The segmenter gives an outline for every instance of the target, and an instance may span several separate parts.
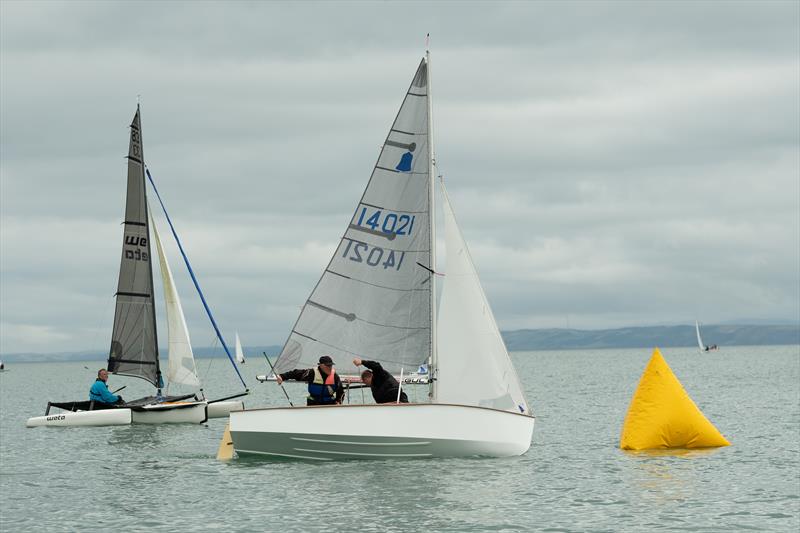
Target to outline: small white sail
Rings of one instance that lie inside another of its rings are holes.
[[[446,253],[446,272],[438,315],[438,376],[436,402],[488,407],[526,414],[530,414],[521,386],[482,288],[467,247],[458,226],[443,183],[442,182]]]
[[[698,344],[700,351],[706,351],[705,345],[703,343],[700,333],[699,323],[696,319],[696,335]]]
[[[199,387],[201,385],[196,373],[196,368],[186,323],[179,297],[175,286],[170,268],[156,227],[151,218],[151,226],[158,251],[161,275],[163,284],[168,328],[168,367],[166,375],[168,383]]]
[[[235,355],[236,359],[239,364],[245,364],[245,359],[242,348],[238,332],[236,332],[235,337]]]

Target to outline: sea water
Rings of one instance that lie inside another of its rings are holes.
[[[43,414],[46,402],[84,399],[101,362],[12,364],[0,376],[0,531],[38,531],[318,531],[345,530],[373,532],[392,531],[798,531],[800,527],[800,346],[770,347],[725,347],[709,354],[686,348],[662,349],[663,355],[698,406],[733,445],[722,449],[685,452],[633,453],[618,450],[619,434],[630,399],[651,353],[649,349],[552,351],[513,353],[513,359],[537,419],[531,447],[524,456],[504,459],[432,459],[314,463],[247,459],[219,462],[214,457],[227,420],[217,418],[203,425],[97,427],[93,428],[25,428],[26,418]],[[253,393],[245,400],[248,406],[285,405],[286,400],[276,383],[258,384],[252,376],[266,372],[264,362],[252,357],[242,369]],[[210,398],[238,391],[227,360],[201,360],[197,362]],[[128,384],[121,394],[130,399],[153,392],[142,380],[110,376],[111,389]],[[292,398],[302,403],[303,385],[288,385]],[[353,391],[352,402],[360,401],[361,391]]]

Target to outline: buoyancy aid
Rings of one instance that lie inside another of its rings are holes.
[[[318,404],[332,404],[336,402],[336,390],[335,371],[332,367],[330,373],[325,379],[317,366],[314,370],[314,380],[308,384],[309,399]]]

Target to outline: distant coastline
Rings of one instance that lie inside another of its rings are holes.
[[[640,348],[663,347],[683,347],[696,345],[694,325],[633,327],[601,330],[554,329],[526,329],[501,332],[509,351],[555,350],[566,349]],[[704,341],[721,347],[741,345],[800,345],[800,325],[709,325],[702,328]],[[5,362],[106,361],[107,351],[84,351],[52,353],[10,353],[0,355]],[[281,345],[244,347],[244,351],[251,359],[260,360],[264,352],[273,357],[281,351]],[[199,347],[194,350],[196,358],[226,357],[222,348]],[[162,353],[166,354],[166,348],[161,348]]]

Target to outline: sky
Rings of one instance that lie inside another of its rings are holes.
[[[437,162],[500,329],[560,327],[591,329],[665,324],[800,323],[800,3],[796,2],[229,2],[0,2],[0,7],[0,353],[106,350],[110,339],[122,233],[129,126],[139,98],[145,156],[216,319],[230,344],[236,330],[245,345],[282,344],[349,222],[389,128],[422,55],[429,31]],[[195,346],[211,346],[214,336],[173,243],[166,245]]]

